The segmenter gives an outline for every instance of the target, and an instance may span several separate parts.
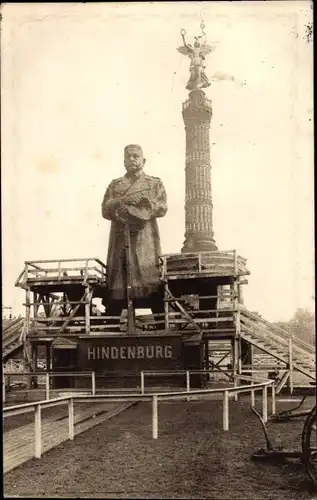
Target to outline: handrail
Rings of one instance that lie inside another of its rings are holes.
[[[198,254],[207,255],[234,255],[235,250],[227,250],[225,251],[211,251],[193,252],[187,253],[185,254],[175,253],[162,254],[159,258],[164,258],[172,256],[179,256],[180,259],[186,259],[190,257],[197,257]]]
[[[109,402],[121,402],[152,401],[152,439],[158,439],[158,402],[161,400],[178,400],[185,399],[189,401],[190,397],[203,397],[209,394],[223,394],[223,431],[229,431],[229,395],[250,392],[251,396],[251,403],[253,407],[255,401],[254,397],[255,391],[262,390],[262,410],[264,423],[268,421],[267,388],[271,386],[272,392],[272,414],[275,413],[275,388],[273,380],[266,379],[262,379],[262,382],[228,388],[208,389],[174,392],[158,392],[150,394],[142,394],[138,393],[101,395],[76,395],[64,396],[57,398],[7,407],[3,409],[3,418],[7,417],[22,414],[27,412],[34,411],[35,421],[34,446],[34,454],[35,458],[40,458],[42,453],[41,412],[42,408],[46,408],[68,403],[68,429],[69,427],[68,439],[74,440],[74,402],[86,403]],[[239,376],[239,379],[254,382],[255,378],[246,376]]]
[[[91,257],[89,258],[81,258],[59,259],[49,259],[33,261],[25,261],[25,266],[16,281],[14,286],[23,286],[22,287],[26,284],[21,282],[22,277],[26,274],[31,273],[35,274],[37,278],[44,274],[46,279],[48,278],[48,273],[54,273],[58,271],[60,276],[60,267],[65,264],[70,263],[81,263],[81,267],[77,269],[78,268],[69,268],[63,267],[64,271],[78,270],[79,271],[85,269],[85,274],[82,279],[87,278],[87,270],[92,271],[99,276],[99,280],[105,277],[107,272],[107,266],[99,258],[95,257]],[[44,268],[42,264],[58,264],[58,269],[47,267],[49,268]],[[92,277],[92,273],[90,273],[90,278]],[[70,276],[72,279],[76,276]],[[33,269],[30,269],[30,265]]]
[[[20,342],[23,343],[26,341],[26,336],[27,330],[26,325],[27,327],[27,323],[24,317],[23,319],[23,323],[19,339]]]
[[[314,347],[308,344],[305,344],[296,337],[283,330],[278,328],[266,321],[259,318],[255,315],[249,314],[249,311],[245,309],[241,309],[242,316],[240,321],[247,321],[252,324],[256,327],[258,332],[263,336],[263,333],[269,331],[271,335],[275,340],[275,341],[286,346],[291,338],[294,347],[305,355],[314,355],[315,350]]]
[[[279,359],[285,358],[284,359],[284,362],[289,363],[297,370],[301,371],[303,370],[299,367],[306,362],[305,359],[300,358],[296,360],[295,359],[290,363],[290,358],[292,355],[292,347],[285,342],[280,342],[275,338],[270,338],[268,342],[270,343],[271,347],[278,348],[284,348],[284,352],[279,355]],[[313,363],[314,361],[313,357],[307,360],[307,363]],[[303,356],[309,356],[309,353],[305,352],[306,351],[301,351]],[[259,336],[259,340],[265,340],[265,336],[263,335]],[[298,355],[301,352],[297,349],[298,350],[294,349],[294,353]],[[246,331],[252,331],[252,327],[246,327]],[[305,374],[307,374],[307,370],[305,370]],[[287,362],[285,359],[287,357]]]
[[[271,323],[263,318],[258,316],[254,314],[246,308],[241,303],[240,306],[240,312],[251,318],[255,320],[259,323],[261,322],[265,324],[269,327],[271,331],[274,330],[279,332],[282,336],[288,338],[286,339],[292,338],[292,340],[306,348],[313,353],[315,352],[314,346],[310,344],[305,342],[297,337],[291,334],[285,330]]]
[[[162,400],[166,400],[177,397],[182,398],[187,398],[190,396],[194,396],[210,394],[217,394],[225,392],[248,392],[251,390],[263,389],[263,386],[268,387],[276,382],[273,380],[261,378],[256,379],[253,377],[240,375],[239,379],[256,380],[261,382],[255,383],[257,384],[241,386],[211,389],[192,389],[189,394],[187,391],[163,392],[157,392],[149,394],[131,393],[122,393],[90,395],[76,395],[64,396],[48,400],[44,400],[16,405],[3,408],[3,416],[7,417],[9,412],[11,417],[14,415],[13,411],[28,408],[32,408],[35,406],[40,405],[46,408],[54,405],[54,402],[65,401],[71,399],[75,402],[88,400],[89,401],[107,401],[115,399],[129,400],[134,399],[147,400],[156,396]]]
[[[39,316],[31,318],[30,317],[30,322],[34,323],[38,323],[40,326],[42,323],[51,322],[61,322],[65,320],[65,319],[70,317],[67,315],[63,315],[61,316],[55,316],[43,317]],[[113,316],[99,315],[101,316],[90,315],[89,317],[91,321],[96,320],[94,321],[102,320],[117,319],[121,319],[122,317],[122,322],[126,322],[127,320],[126,318],[119,316]],[[78,321],[84,322],[86,318],[85,316],[74,316],[72,319],[73,322],[80,322]],[[76,304],[82,304],[85,302],[79,302]]]
[[[248,330],[249,330],[253,331],[255,327],[256,329],[256,333],[263,339],[269,340],[268,339],[267,335],[269,331],[268,328],[262,325],[258,324],[254,324],[252,320],[246,316],[245,317],[241,317],[241,324]],[[287,338],[276,335],[272,332],[270,332],[271,334],[269,341],[274,345],[279,346],[288,347],[288,345],[289,339]]]
[[[24,319],[23,317],[19,317],[14,320],[9,324],[3,328],[2,329],[2,338],[6,332],[15,326]]]
[[[24,412],[19,410],[24,410],[33,409],[37,406],[40,405],[44,408],[48,408],[56,405],[56,403],[65,402],[63,401],[68,401],[73,396],[60,396],[62,397],[55,398],[48,400],[43,400],[34,402],[24,403],[17,405],[10,406],[3,408],[3,417],[14,416],[22,413]],[[14,412],[19,412],[17,413]]]
[[[50,400],[50,393],[56,390],[50,389],[50,379],[56,377],[87,377],[91,378],[91,389],[85,388],[85,390],[91,390],[92,395],[96,395],[96,375],[94,371],[68,372],[55,372],[47,371],[39,372],[41,371],[27,372],[11,372],[3,372],[3,400],[5,403],[5,395],[6,397],[5,388],[5,376],[9,381],[11,377],[32,377],[31,378],[45,377],[45,386],[46,400]]]
[[[54,268],[48,267],[50,268],[34,269],[28,269],[29,273],[34,274],[37,276],[40,276],[40,273],[45,273],[46,276],[48,272],[49,273],[56,273],[61,270],[66,271],[80,271],[84,270],[84,266],[80,267],[63,267],[59,269],[58,267]],[[102,275],[104,274],[102,270],[97,267],[93,265],[90,265],[86,267],[88,271],[96,271],[98,274]],[[81,275],[67,275],[69,276],[65,276],[65,278],[70,277],[81,277]]]
[[[235,250],[230,250],[228,251],[210,251],[194,252],[183,254],[178,253],[174,253],[162,254],[159,258],[161,262],[161,266],[169,258],[173,257],[177,257],[176,261],[177,260],[181,260],[179,261],[185,260],[187,261],[192,259],[196,259],[201,257],[202,259],[209,256],[212,257],[216,256],[225,260],[235,260],[235,255],[238,262],[246,265],[247,259],[237,254]]]
[[[99,263],[102,267],[106,268],[106,264],[103,263],[99,258],[93,257],[88,257],[90,258],[84,257],[86,258],[76,258],[56,259],[35,260],[31,261],[25,261],[25,264],[41,264],[45,263],[74,262],[78,262],[95,261]]]
[[[38,376],[44,376],[49,375],[50,377],[59,376],[91,376],[94,372],[90,371],[68,372],[57,372],[39,371],[36,371],[32,372],[5,372],[5,376],[29,376],[33,377]]]
[[[20,347],[23,343],[24,341],[22,337],[23,337],[24,329],[24,323],[23,325],[17,329],[11,332],[7,332],[5,337],[2,338],[2,357],[5,357],[8,353],[8,349],[9,349],[14,346],[16,347]]]
[[[12,341],[20,337],[20,333],[23,327],[23,326],[22,322],[21,325],[20,325],[11,331],[7,331],[3,337],[2,338],[2,345],[3,347],[7,347]]]

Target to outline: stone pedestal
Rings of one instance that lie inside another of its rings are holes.
[[[206,98],[205,93],[201,90],[194,90],[189,93],[189,99],[183,103],[183,117],[185,125],[186,137],[186,166],[185,175],[186,187],[185,210],[185,239],[183,247],[181,251],[184,253],[217,250],[213,232],[212,211],[213,207],[212,202],[210,147],[209,135],[212,112],[212,105],[210,100]]]

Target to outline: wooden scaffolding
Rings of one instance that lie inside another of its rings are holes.
[[[246,260],[234,251],[214,251],[195,253],[162,255],[159,261],[164,313],[153,315],[137,316],[133,319],[133,335],[146,335],[154,330],[162,335],[173,334],[181,336],[185,348],[186,366],[195,369],[213,369],[228,378],[236,374],[249,373],[259,368],[254,361],[253,352],[258,349],[267,354],[272,362],[265,367],[272,372],[278,367],[280,389],[286,383],[293,389],[293,369],[314,380],[315,361],[314,348],[278,329],[244,307],[242,288],[247,283],[246,276],[250,274],[246,266]],[[46,353],[46,369],[51,370],[53,349],[67,349],[76,348],[81,335],[128,335],[132,333],[128,323],[128,314],[116,317],[94,311],[93,299],[98,298],[107,304],[107,269],[105,264],[96,258],[32,261],[26,262],[24,268],[16,282],[16,286],[23,288],[26,294],[25,307],[24,343],[32,371],[36,371],[39,348],[43,348]]]

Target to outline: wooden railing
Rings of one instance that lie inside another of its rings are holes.
[[[2,328],[2,338],[4,338],[6,333],[7,332],[12,329],[17,325],[23,320],[23,317],[18,317],[11,321],[10,322],[9,324]]]
[[[92,395],[96,395],[96,377],[95,372],[91,371],[71,372],[42,372],[38,371],[30,372],[18,371],[20,372],[10,371],[3,371],[3,378],[2,382],[3,386],[3,401],[6,402],[6,386],[9,385],[11,380],[19,377],[35,379],[41,379],[44,381],[45,393],[46,400],[49,400],[52,393],[60,392],[64,390],[86,390],[84,391],[91,390]],[[70,389],[66,388],[52,389],[50,386],[50,382],[53,377],[80,378],[86,377],[91,379],[91,389],[76,389]]]
[[[242,305],[240,305],[240,309],[241,313],[253,320],[257,324],[261,324],[266,326],[269,331],[275,334],[281,338],[288,339],[292,338],[293,344],[297,346],[301,349],[306,353],[310,353],[315,355],[315,347],[311,344],[305,342],[301,339],[291,334],[285,330],[254,314],[248,310]]]
[[[26,282],[37,280],[53,280],[64,281],[76,279],[80,279],[84,282],[93,278],[106,282],[106,278],[107,268],[105,264],[97,258],[82,258],[80,259],[57,259],[33,261],[26,261],[24,269],[20,274],[15,284],[17,286],[24,286]]]
[[[75,334],[86,330],[86,323],[87,317],[81,316],[74,316],[70,318],[70,316],[55,316],[53,317],[42,317],[30,318],[30,333],[34,335],[38,332],[41,333],[47,333],[53,336],[58,333],[59,334],[65,332],[68,334]],[[124,328],[127,324],[127,319],[120,316],[88,316],[90,328],[89,329],[90,333],[97,331],[108,331],[114,328]],[[66,326],[65,324],[66,320],[69,320]],[[113,323],[115,319],[116,323]]]
[[[175,275],[206,274],[216,274],[224,272],[225,274],[240,275],[250,274],[246,267],[246,259],[237,254],[235,250],[231,251],[220,251],[178,254],[166,254],[161,256],[160,259],[161,275],[162,279]]]
[[[304,374],[310,379],[315,380],[316,376],[315,371],[315,359],[313,346],[300,341],[296,337],[253,314],[243,307],[240,306],[240,314],[241,328],[247,332],[254,335],[259,342],[267,343],[270,347],[266,349],[273,354],[273,349],[276,350],[275,354],[278,358],[283,360],[287,367],[285,374],[281,380],[277,390],[280,390],[289,379],[290,391],[292,395],[294,387],[293,376],[294,369]],[[277,353],[278,349],[282,351],[282,355]]]
[[[241,320],[251,327],[254,327],[255,331],[259,333],[261,337],[262,337],[276,345],[280,345],[284,346],[288,349],[291,341],[292,348],[305,357],[305,356],[313,359],[315,351],[314,346],[305,343],[295,336],[290,334],[282,329],[251,313],[245,308],[240,306]]]
[[[240,376],[239,379],[251,382],[250,385],[220,389],[207,389],[184,391],[169,393],[159,392],[151,394],[142,394],[138,393],[132,394],[90,395],[72,395],[45,401],[39,401],[35,403],[29,403],[7,407],[3,409],[3,417],[6,418],[30,412],[34,412],[35,427],[34,438],[34,454],[35,458],[41,458],[42,452],[41,413],[43,409],[68,404],[68,439],[74,440],[74,403],[86,403],[88,404],[104,402],[125,402],[148,401],[152,401],[152,439],[158,439],[158,401],[187,400],[201,398],[215,394],[222,394],[223,400],[223,414],[222,423],[224,432],[229,430],[229,402],[230,396],[245,393],[250,393],[252,406],[254,406],[254,393],[258,391],[262,391],[262,411],[264,423],[268,421],[268,404],[267,391],[268,387],[272,387],[272,414],[275,413],[275,404],[274,381],[266,379],[258,379]]]
[[[2,357],[6,357],[9,351],[11,351],[11,346],[12,348],[17,344],[23,344],[24,340],[25,326],[25,322],[24,318],[20,318],[13,324],[4,330],[2,336]]]

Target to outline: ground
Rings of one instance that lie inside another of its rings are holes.
[[[4,490],[6,496],[64,497],[135,498],[204,498],[222,500],[250,499],[255,500],[305,500],[317,498],[308,488],[301,462],[297,460],[277,464],[253,462],[249,458],[255,449],[264,445],[264,437],[258,421],[250,410],[249,400],[230,401],[230,429],[227,433],[222,430],[222,400],[159,403],[159,440],[153,440],[151,436],[151,405],[147,403],[138,403],[114,418],[76,437],[73,442],[67,442],[46,453],[39,461],[34,459],[4,475]],[[293,448],[299,448],[303,420],[296,420],[286,424],[271,424],[269,430],[274,440]],[[288,403],[278,403],[278,409],[295,405]],[[313,404],[313,397],[304,406],[309,409]],[[261,408],[260,401],[256,406]]]

